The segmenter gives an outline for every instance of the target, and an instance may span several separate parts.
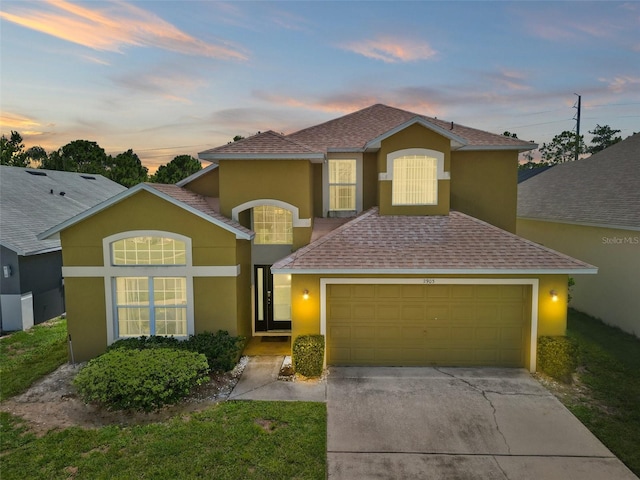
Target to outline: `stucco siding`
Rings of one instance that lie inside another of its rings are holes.
[[[597,266],[598,275],[579,275],[574,277],[575,285],[572,290],[571,306],[602,320],[609,324],[640,337],[640,296],[637,289],[640,284],[640,232],[636,231],[559,223],[525,219],[517,219],[517,233],[521,236]]]
[[[61,239],[63,243],[63,262],[65,266],[103,266],[102,239],[116,233],[139,230],[157,230],[177,233],[192,238],[193,265],[235,265],[235,235],[200,218],[147,192],[142,191],[85,220],[61,232]]]
[[[517,193],[517,162],[518,154],[514,151],[492,151],[484,152],[480,151],[466,152],[454,151],[451,156],[451,209],[465,213],[513,233],[516,229]]]
[[[313,180],[312,165],[308,160],[245,160],[220,160],[220,205],[221,213],[231,219],[232,209],[247,202],[259,199],[275,199],[291,204],[298,208],[300,218],[311,218],[313,213],[311,184]]]
[[[219,197],[219,168],[216,168],[183,186],[186,189],[203,196],[217,198]]]
[[[67,328],[72,340],[75,361],[86,361],[106,351],[107,343],[107,331],[104,278],[66,278],[65,282],[67,315]]]
[[[387,172],[387,155],[396,151],[413,148],[429,149],[444,153],[444,172],[450,172],[450,140],[422,126],[414,124],[382,141],[381,147],[378,153],[378,173]],[[387,180],[378,181],[378,206],[382,215],[448,215],[450,207],[450,181],[441,179],[438,182],[438,205],[402,206],[392,206],[392,180]]]

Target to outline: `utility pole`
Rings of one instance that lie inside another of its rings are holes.
[[[581,106],[581,95],[575,94],[578,98],[577,104],[576,127],[575,153],[575,158],[576,162],[579,158],[580,148],[580,128]]]

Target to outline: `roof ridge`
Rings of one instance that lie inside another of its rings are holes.
[[[558,256],[575,263],[579,264],[584,267],[597,268],[593,265],[570,256],[530,240],[496,226],[472,216],[458,211],[450,211],[465,217],[476,223],[484,225],[500,233],[528,244],[538,249]]]
[[[306,131],[310,129],[315,129],[324,125],[334,122],[334,121],[346,119],[373,109],[379,107],[397,110],[414,115],[415,116],[420,116],[420,114],[406,110],[380,103],[377,103],[361,109],[333,118],[321,123],[309,126],[299,130],[287,134],[287,137],[297,135],[302,132]]]

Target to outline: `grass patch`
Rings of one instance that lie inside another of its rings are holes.
[[[579,379],[587,388],[584,395],[562,399],[570,410],[619,458],[637,475],[640,475],[640,395],[640,340],[631,335],[609,326],[585,314],[570,309],[568,316],[568,335],[577,342],[581,366]]]
[[[33,327],[27,331],[16,332],[0,340],[0,397],[0,401],[22,392],[38,379],[54,370],[67,361],[68,357],[66,340],[67,330],[67,324],[65,319],[56,319]]]
[[[326,405],[322,403],[286,402],[231,401],[218,404],[205,411],[186,417],[177,417],[165,423],[123,428],[114,426],[91,430],[73,428],[51,432],[40,438],[25,436],[18,421],[2,418],[3,435],[9,438],[2,446],[2,480],[33,478],[115,479],[120,478],[187,479],[197,478],[234,479],[326,479]]]

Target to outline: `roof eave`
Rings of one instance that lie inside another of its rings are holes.
[[[201,170],[197,172],[176,183],[176,186],[182,187],[188,184],[202,176],[216,169],[220,165],[214,163]]]
[[[98,213],[143,190],[167,201],[187,211],[236,235],[237,239],[251,240],[254,236],[253,232],[250,234],[237,229],[230,225],[206,214],[146,184],[141,183],[112,197],[105,201],[41,233],[36,237],[40,240],[52,238],[59,238],[59,233],[64,230]]]
[[[530,145],[470,145],[466,145],[458,149],[458,151],[487,151],[504,150],[502,151],[515,150],[521,152],[529,151],[538,148],[538,144],[532,144]]]
[[[449,274],[464,275],[506,274],[515,275],[574,274],[597,274],[599,268],[595,267],[557,268],[552,269],[536,268],[510,269],[491,268],[475,269],[378,269],[360,269],[346,268],[342,269],[326,268],[315,268],[311,269],[291,267],[279,267],[273,266],[271,270],[273,274],[313,274],[320,275],[324,274],[373,275],[403,274],[408,275],[445,275]]]
[[[269,154],[251,153],[235,154],[213,153],[209,154],[203,153],[197,154],[201,160],[208,160],[212,161],[225,160],[299,160],[322,161],[326,158],[324,153],[311,153],[301,154],[297,153],[283,154]]]

